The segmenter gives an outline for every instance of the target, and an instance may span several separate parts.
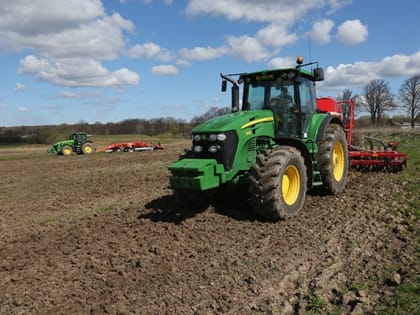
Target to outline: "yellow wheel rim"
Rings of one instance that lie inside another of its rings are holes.
[[[88,145],[88,147],[87,145],[84,149],[86,154],[90,154],[92,151],[92,147]]]
[[[63,154],[66,155],[70,155],[72,152],[73,151],[69,148],[64,148],[63,150]]]
[[[289,165],[286,169],[282,179],[282,195],[285,202],[289,206],[294,204],[297,201],[299,194],[301,182],[300,184],[300,177],[298,169],[293,165]]]
[[[334,147],[332,159],[332,167],[334,179],[339,182],[343,177],[345,166],[345,158],[344,149],[342,143],[338,142],[337,141]]]

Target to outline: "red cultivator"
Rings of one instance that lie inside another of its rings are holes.
[[[364,136],[364,141],[365,147],[361,147],[353,145],[352,131],[354,124],[354,104],[351,100],[349,101],[338,102],[338,104],[341,108],[343,115],[343,120],[345,129],[347,132],[347,139],[349,147],[349,158],[351,167],[362,170],[375,170],[400,171],[407,165],[407,154],[398,152],[397,150],[400,143],[393,141],[386,143],[382,140]]]
[[[98,149],[97,152],[105,152],[109,153],[116,152],[127,152],[144,151],[148,151],[164,149],[164,147],[159,144],[153,144],[145,142],[140,141],[136,141],[134,142],[129,142],[117,143],[106,146],[103,147]]]
[[[319,98],[317,101],[317,106],[320,111],[327,112],[337,115],[342,119],[348,144],[348,149],[350,165],[351,167],[362,170],[373,170],[400,171],[406,166],[408,157],[406,153],[397,152],[398,147],[400,143],[394,141],[386,142],[379,139],[368,137],[364,137],[364,147],[354,145],[353,142],[354,112],[354,105],[353,101],[343,101],[337,102],[330,98]]]

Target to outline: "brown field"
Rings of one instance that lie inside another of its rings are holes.
[[[177,207],[169,189],[167,165],[176,159],[188,142],[169,144],[164,151],[100,154],[85,156],[46,156],[44,146],[0,149],[0,314],[322,314],[375,313],[375,305],[382,296],[392,296],[399,283],[416,271],[414,243],[416,229],[412,215],[407,214],[403,198],[393,199],[393,194],[404,192],[395,174],[350,172],[345,194],[337,196],[308,195],[303,209],[296,218],[275,223],[265,222],[254,216],[246,199],[238,200],[227,195],[224,202],[213,202],[193,211]]]

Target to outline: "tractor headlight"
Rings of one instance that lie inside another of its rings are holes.
[[[210,145],[212,146],[209,146],[208,151],[209,152],[213,154],[217,152],[218,150],[218,146],[214,145]]]
[[[198,145],[196,146],[194,146],[193,149],[195,153],[201,153],[203,151],[203,147]]]
[[[194,136],[193,134],[193,141],[198,142],[201,140],[201,136],[199,134],[195,134]]]
[[[217,140],[220,141],[225,141],[227,137],[226,134],[220,133],[221,134],[217,134]]]
[[[216,141],[217,137],[217,135],[215,134],[211,134],[208,136],[208,140],[211,142],[212,142]]]

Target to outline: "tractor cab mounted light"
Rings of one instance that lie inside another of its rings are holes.
[[[296,62],[299,66],[300,65],[303,63],[303,57],[301,56],[297,56]]]

